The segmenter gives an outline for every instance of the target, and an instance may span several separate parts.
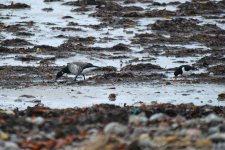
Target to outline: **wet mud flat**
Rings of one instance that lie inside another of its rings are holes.
[[[83,108],[52,109],[41,106],[29,107],[25,110],[0,110],[1,122],[0,126],[1,130],[0,135],[1,143],[1,147],[12,149],[66,149],[89,150],[98,150],[102,149],[111,150],[119,149],[126,150],[161,149],[161,150],[174,149],[185,149],[189,148],[194,149],[224,149],[224,136],[225,124],[224,107],[208,106],[210,105],[200,106],[196,106],[192,104],[182,104],[178,105],[166,104],[162,104],[146,105],[144,103],[137,105],[120,107],[115,105],[106,104],[94,105],[91,107]]]

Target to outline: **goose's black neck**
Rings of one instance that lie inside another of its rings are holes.
[[[70,71],[67,65],[66,67],[61,70],[61,72],[66,73],[70,73]]]

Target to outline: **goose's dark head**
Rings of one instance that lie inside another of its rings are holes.
[[[174,72],[174,76],[177,77],[180,73],[181,75],[181,70],[179,69]]]
[[[64,72],[63,71],[59,71],[56,76],[56,79],[55,80],[59,79],[62,75],[63,77]]]
[[[54,80],[56,80],[63,76],[64,73],[70,73],[69,69],[67,68],[69,67],[66,67],[64,68],[56,74],[56,79]]]
[[[178,68],[174,73],[174,79],[176,80],[178,75],[181,74],[182,74],[182,68]]]

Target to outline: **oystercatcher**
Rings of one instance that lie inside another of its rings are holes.
[[[64,73],[70,74],[74,74],[75,75],[75,79],[73,80],[77,81],[76,80],[79,75],[83,75],[84,81],[85,79],[85,73],[86,75],[89,71],[90,72],[95,69],[99,68],[99,67],[94,65],[90,63],[82,62],[73,62],[71,63],[67,63],[67,66],[57,73],[56,78],[56,80],[60,78],[62,76],[63,76]]]
[[[187,76],[191,74],[193,70],[197,70],[198,69],[189,65],[183,65],[179,66],[176,70],[175,69],[174,76],[175,81],[178,75]]]

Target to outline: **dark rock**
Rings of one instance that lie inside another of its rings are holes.
[[[1,45],[6,46],[20,46],[29,45],[33,45],[31,43],[23,39],[19,39],[17,38],[15,39],[5,40],[1,42]]]
[[[9,49],[5,47],[0,46],[0,52],[10,52],[10,49]]]
[[[179,11],[177,11],[183,15],[194,15],[198,14],[215,13],[222,13],[224,8],[224,5],[221,5],[215,1],[207,1],[206,3],[202,3],[198,1],[196,2],[186,2],[182,4],[178,5]]]
[[[62,19],[72,19],[74,17],[70,16],[63,16]]]
[[[46,45],[36,45],[33,47],[34,51],[37,51],[38,49],[42,51],[57,51],[57,48],[52,46]]]
[[[66,25],[69,26],[77,26],[79,24],[74,22],[70,22]]]
[[[63,0],[44,0],[44,2],[58,2]]]
[[[159,69],[163,69],[159,66],[148,63],[145,64],[141,64],[133,65],[128,65],[122,68],[123,71],[129,71],[127,70],[133,71],[148,70]]]
[[[225,92],[218,94],[218,100],[221,101],[225,101]]]
[[[163,9],[165,10],[155,10],[149,11],[144,14],[145,17],[161,17],[176,16],[177,14],[178,13],[171,11],[167,10]]]
[[[166,6],[166,3],[153,2],[152,5],[155,6]]]
[[[68,1],[70,2],[66,2],[61,5],[63,5],[76,6],[80,6],[80,3],[77,1]]]
[[[21,9],[30,8],[30,5],[29,5],[22,3],[15,3],[15,5],[12,1],[11,5],[8,5],[0,4],[0,9]]]
[[[139,12],[125,12],[123,15],[123,17],[144,17],[144,14]]]
[[[145,10],[141,7],[135,6],[125,6],[127,7],[123,7],[123,11],[142,11]]]
[[[33,36],[35,34],[27,32],[21,32],[23,31],[19,32],[14,33],[18,36]]]
[[[44,8],[41,10],[48,12],[54,11],[53,10],[53,8]]]
[[[116,94],[115,93],[111,93],[110,95],[109,93],[108,99],[111,101],[115,101],[116,99]]]
[[[101,67],[96,70],[104,71],[111,72],[117,71],[116,67],[111,66],[107,66],[105,67]]]
[[[109,11],[122,11],[123,9],[123,7],[115,2],[109,1],[105,3],[105,7],[101,8],[102,9]]]
[[[116,45],[111,48],[112,49],[118,51],[130,51],[130,49],[124,44],[120,43]]]
[[[216,75],[224,75],[225,73],[225,66],[223,65],[215,65],[217,66],[213,66],[208,69],[209,72],[213,72],[215,76]]]

